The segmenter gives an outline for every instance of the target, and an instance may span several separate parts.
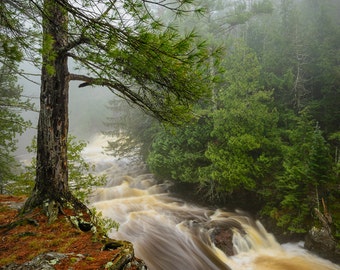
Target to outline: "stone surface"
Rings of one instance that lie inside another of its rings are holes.
[[[30,261],[20,264],[13,263],[7,265],[0,268],[2,270],[54,270],[56,265],[60,263],[64,259],[68,257],[83,259],[85,256],[81,254],[77,254],[71,253],[66,254],[54,252],[47,252],[49,253],[44,253],[37,256]],[[131,243],[130,246],[124,246],[124,250],[116,254],[116,256],[109,262],[105,265],[105,269],[114,270],[147,270],[147,267],[143,261],[138,259],[134,257],[133,247]],[[73,269],[71,266],[69,269]]]
[[[3,270],[51,270],[55,269],[54,265],[58,264],[61,260],[67,257],[67,255],[65,254],[53,252],[48,252],[50,253],[45,253],[41,254],[34,258],[32,260],[20,265],[16,264],[10,264],[1,268]]]
[[[233,237],[233,233],[231,229],[226,229],[218,228],[214,230],[211,236],[211,238],[216,247],[217,247],[224,252],[227,256],[231,256],[235,255],[233,247],[233,243],[232,241]]]
[[[329,259],[338,263],[340,260],[340,255],[336,249],[336,242],[332,236],[330,232],[330,231],[323,227],[319,228],[313,227],[312,228],[308,233],[306,236],[305,241],[305,248],[315,253],[324,258],[325,258]]]

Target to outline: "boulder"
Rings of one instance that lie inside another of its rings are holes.
[[[228,229],[216,228],[211,235],[211,239],[215,246],[224,252],[227,256],[231,256],[235,255],[233,247],[233,233],[231,229],[227,228]]]
[[[336,242],[330,233],[326,228],[319,228],[313,227],[308,233],[305,238],[305,248],[322,257],[330,260],[336,263],[340,263],[340,252],[336,247]]]
[[[310,229],[305,238],[305,248],[313,252],[322,257],[330,260],[336,263],[340,263],[340,251],[337,247],[337,243],[332,234],[331,226],[332,220],[324,204],[324,213],[317,209],[314,209],[315,213],[319,220],[321,225],[319,228],[314,226]]]
[[[47,252],[49,253],[44,253],[39,255],[32,259],[32,260],[20,265],[15,263],[11,264],[8,265],[1,268],[3,270],[51,270],[55,269],[54,265],[58,264],[61,260],[67,257],[67,255],[65,254],[54,252]]]

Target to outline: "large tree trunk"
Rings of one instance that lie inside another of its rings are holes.
[[[69,190],[68,181],[67,148],[68,122],[68,104],[69,76],[66,52],[63,50],[67,44],[67,23],[68,19],[67,14],[54,0],[45,0],[44,3],[42,60],[43,60],[41,80],[40,110],[38,126],[37,149],[37,162],[36,183],[32,194],[25,204],[24,211],[43,205],[52,205],[59,206],[73,199]]]

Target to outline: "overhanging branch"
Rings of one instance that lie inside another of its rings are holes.
[[[91,85],[95,85],[107,87],[113,92],[116,94],[113,90],[119,91],[125,99],[128,99],[134,103],[137,104],[146,106],[145,105],[143,101],[143,100],[137,93],[133,92],[130,88],[119,82],[117,82],[103,78],[96,78],[84,75],[76,74],[69,74],[69,79],[71,80],[78,81],[82,81],[84,82],[79,85],[79,87],[83,87]]]
[[[98,79],[84,75],[76,74],[71,73],[73,74],[69,74],[69,80],[78,81],[82,81],[85,83],[82,83],[78,86],[80,87],[84,87],[89,85],[96,84],[94,83],[97,79],[98,82]]]
[[[78,46],[78,45],[90,43],[91,42],[90,39],[84,36],[80,36],[79,38],[73,41],[68,43],[67,46],[63,47],[62,51],[65,52],[67,52],[72,49]]]
[[[132,90],[132,89],[118,81],[109,80],[104,78],[96,78],[84,75],[71,73],[69,76],[69,80],[78,81],[84,82],[80,84],[79,87],[83,87],[93,85],[103,86],[108,88],[111,92],[127,101],[137,105],[138,106],[147,113],[151,114],[158,119],[162,121],[168,121],[157,107],[157,103],[155,103],[150,100],[144,94],[144,96]]]

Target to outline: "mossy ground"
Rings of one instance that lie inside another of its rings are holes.
[[[0,195],[0,268],[5,265],[12,263],[20,264],[29,261],[38,255],[47,252],[56,252],[69,254],[60,264],[55,265],[55,269],[59,270],[68,269],[80,270],[89,269],[104,269],[105,265],[118,255],[119,250],[102,250],[103,244],[98,237],[94,237],[92,232],[84,232],[74,227],[66,216],[73,213],[60,214],[57,220],[50,225],[46,216],[38,209],[26,215],[21,223],[11,229],[3,226],[18,220],[18,210],[10,206],[24,202],[25,198],[5,195]]]

